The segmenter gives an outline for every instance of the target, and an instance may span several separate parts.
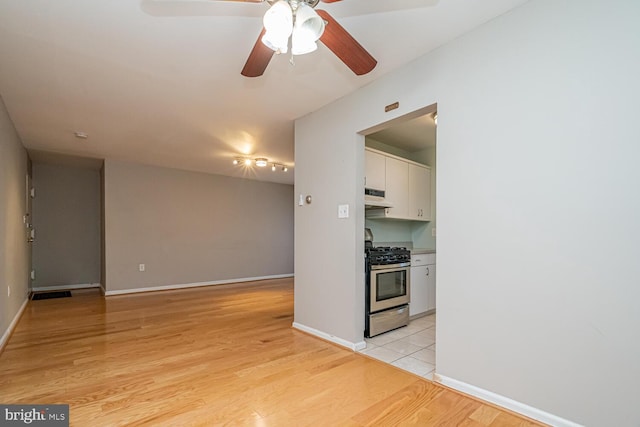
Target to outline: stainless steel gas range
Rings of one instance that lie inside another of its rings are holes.
[[[366,252],[366,267],[365,310],[366,314],[365,325],[365,337],[371,337],[407,325],[409,321],[410,277],[410,252],[407,248],[391,247],[367,247]]]

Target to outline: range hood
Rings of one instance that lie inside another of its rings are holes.
[[[373,209],[386,208],[393,207],[393,204],[389,202],[385,199],[385,191],[365,188],[365,197],[364,195],[365,203],[365,209]]]

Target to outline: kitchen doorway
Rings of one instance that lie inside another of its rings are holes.
[[[383,213],[377,205],[365,209],[365,227],[372,231],[374,246],[406,247],[411,250],[412,257],[410,286],[411,293],[409,325],[366,339],[367,347],[360,352],[364,354],[431,380],[435,371],[437,283],[436,268],[436,208],[437,200],[436,187],[437,103],[381,124],[361,132],[365,137],[365,182],[369,180],[366,162],[373,152],[394,162],[403,161],[416,166],[425,166],[430,169],[430,181],[428,185],[429,213],[407,214]],[[385,193],[384,202],[392,204],[399,201],[390,192],[399,186],[394,184]],[[385,181],[394,183],[395,179],[387,169]],[[377,160],[378,165],[385,165],[383,160]],[[378,177],[375,182],[385,182]]]

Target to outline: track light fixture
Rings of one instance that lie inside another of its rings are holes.
[[[278,168],[283,172],[287,172],[289,167],[281,163],[271,162],[266,158],[261,157],[257,158],[237,157],[232,160],[233,165],[243,165],[247,167],[254,165],[261,168],[267,166],[271,163],[271,170],[275,172]]]

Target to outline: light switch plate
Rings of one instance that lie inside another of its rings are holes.
[[[347,204],[343,204],[345,205],[338,205],[338,218],[348,218],[349,216],[349,205]]]

